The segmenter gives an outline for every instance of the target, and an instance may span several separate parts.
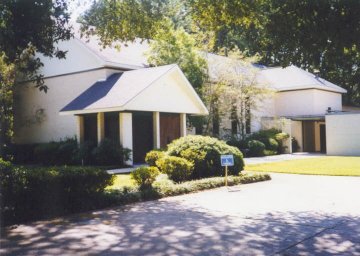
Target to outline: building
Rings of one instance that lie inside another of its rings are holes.
[[[94,36],[89,40],[76,37],[68,41],[59,43],[58,47],[68,51],[66,60],[52,59],[39,56],[45,65],[42,70],[46,84],[49,88],[48,93],[39,92],[30,82],[23,82],[15,93],[15,142],[19,144],[48,142],[76,136],[79,142],[90,140],[98,142],[105,138],[118,139],[123,146],[133,150],[133,162],[143,162],[145,153],[151,149],[163,147],[172,140],[187,134],[186,115],[207,115],[208,111],[177,65],[171,65],[149,68],[145,56],[148,46],[146,42],[135,42],[127,47],[122,44],[120,53],[115,47],[102,49]],[[330,154],[347,155],[355,154],[360,155],[360,135],[353,130],[360,122],[357,115],[342,115],[342,95],[346,90],[313,74],[294,66],[283,68],[268,68],[257,65],[259,79],[269,85],[276,92],[262,101],[261,107],[253,111],[249,132],[272,127],[277,127],[288,133],[299,142],[299,151],[314,152],[326,152]],[[227,58],[207,53],[210,74]],[[224,122],[223,129],[231,129],[229,122]],[[287,146],[291,153],[290,139]],[[351,122],[342,120],[351,117]],[[349,137],[351,133],[356,137]]]

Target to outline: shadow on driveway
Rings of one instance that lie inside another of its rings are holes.
[[[1,254],[8,255],[119,255],[271,255],[279,254],[286,255],[327,255],[331,254],[354,255],[360,255],[359,225],[360,220],[349,216],[325,215],[312,212],[288,212],[284,213],[276,212],[248,217],[209,212],[204,209],[191,207],[172,201],[152,201],[75,216],[69,218],[50,221],[37,222],[26,225],[21,225],[13,229],[7,228],[5,236],[1,240]]]

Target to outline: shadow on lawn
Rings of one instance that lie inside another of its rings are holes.
[[[151,201],[112,209],[74,216],[70,218],[22,225],[14,229],[8,229],[5,236],[1,240],[0,254],[9,255],[117,255],[272,255],[278,253],[285,255],[291,255],[338,254],[326,245],[343,245],[345,235],[342,236],[335,232],[347,229],[347,235],[352,233],[357,236],[360,232],[360,219],[350,221],[350,217],[340,216],[322,215],[308,212],[296,213],[289,212],[283,213],[270,213],[246,218],[238,216],[222,216],[206,212],[202,209],[189,209],[179,203],[168,201]],[[347,237],[347,245],[346,252],[350,255],[360,254],[360,244],[359,237]],[[320,238],[310,239],[300,245],[294,246],[299,242],[318,233]]]

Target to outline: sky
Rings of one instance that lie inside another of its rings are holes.
[[[72,13],[71,18],[72,21],[76,21],[77,17],[87,9],[89,8],[94,1],[95,0],[68,0],[69,8],[70,12]]]

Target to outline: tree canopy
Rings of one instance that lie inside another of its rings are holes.
[[[55,47],[55,43],[64,40],[70,39],[71,35],[71,28],[67,25],[70,17],[67,8],[67,0],[40,0],[36,1],[18,0],[5,0],[0,2],[0,52],[4,54],[4,61],[8,64],[16,64],[16,68],[22,72],[26,73],[30,79],[36,80],[38,86],[42,91],[48,88],[42,83],[42,76],[35,73],[42,65],[39,59],[33,59],[36,51],[50,57],[65,58],[65,52]]]
[[[206,50],[217,52],[227,49],[238,48],[250,57],[258,52],[262,64],[273,66],[293,64],[311,71],[319,71],[319,75],[349,90],[344,102],[352,104],[360,104],[360,75],[359,67],[360,53],[359,48],[360,40],[360,2],[355,0],[323,0],[319,1],[307,0],[232,0],[222,1],[200,0],[168,0],[164,1],[136,0],[110,1],[99,0],[97,5],[93,5],[84,17],[83,21],[87,30],[92,25],[96,26],[96,32],[105,38],[104,43],[117,39],[125,41],[140,37],[146,39],[152,39],[157,31],[161,30],[162,19],[171,18],[177,26],[183,26],[186,31],[197,39],[197,46],[206,46]],[[99,17],[91,19],[87,17]]]
[[[65,58],[65,52],[55,47],[55,43],[62,40],[68,40],[71,36],[71,29],[67,24],[70,17],[67,8],[67,0],[39,0],[35,1],[21,0],[2,0],[0,3],[0,157],[8,157],[7,151],[8,147],[11,142],[13,134],[13,93],[15,81],[18,74],[24,75],[29,79],[34,81],[39,89],[46,91],[47,87],[44,83],[42,75],[38,73],[38,69],[42,66],[40,59],[35,57],[36,52],[41,53],[46,56],[61,58]]]

